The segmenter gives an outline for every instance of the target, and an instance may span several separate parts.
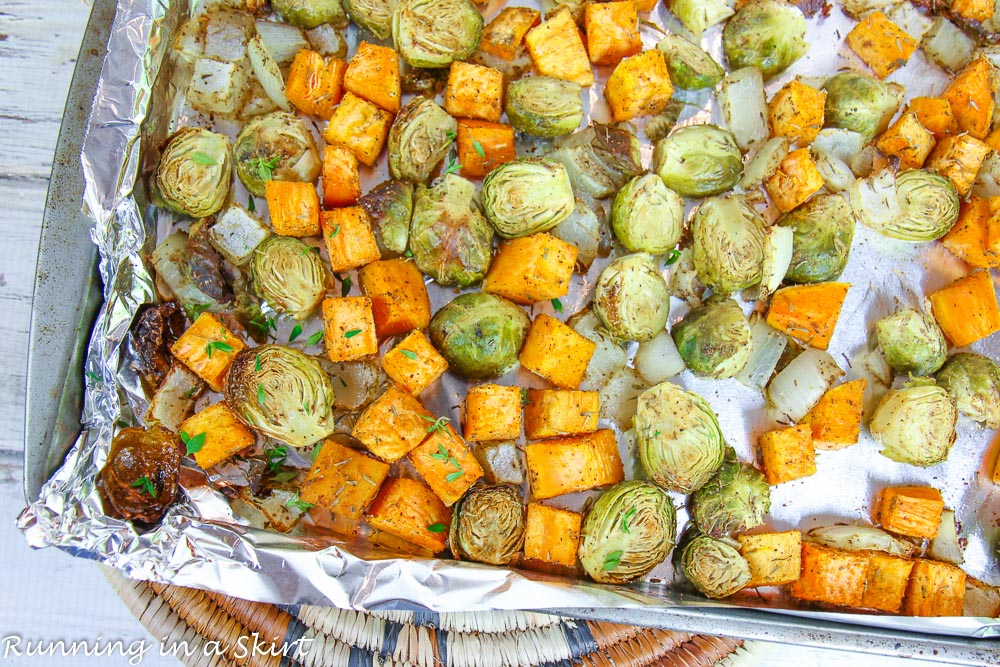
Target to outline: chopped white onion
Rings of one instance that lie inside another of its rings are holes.
[[[775,376],[767,390],[768,402],[780,416],[797,423],[814,407],[836,379],[844,374],[831,355],[824,351],[813,348],[808,348],[798,355],[781,371]]]
[[[993,619],[1000,616],[1000,588],[988,585],[971,577],[966,577],[965,594],[963,609],[963,617],[969,617],[987,619]]]
[[[820,154],[815,157],[815,164],[823,179],[826,187],[832,192],[841,192],[849,189],[856,179],[848,164],[836,156],[829,154]]]
[[[844,0],[843,5],[843,11],[855,19],[859,19],[871,12],[883,9],[897,0]]]
[[[757,188],[776,172],[781,162],[788,154],[790,147],[790,140],[786,137],[773,137],[762,144],[748,163],[739,184],[739,188],[745,192]]]
[[[891,367],[878,347],[875,347],[865,356],[863,365],[868,374],[880,384],[887,388],[892,385],[894,375]]]
[[[816,155],[830,155],[838,158],[846,163],[861,151],[865,144],[864,136],[854,131],[840,128],[828,128],[820,131],[810,148]]]
[[[227,115],[233,114],[241,108],[247,86],[247,76],[242,64],[215,60],[208,58],[199,58],[194,63],[192,75],[187,90],[187,99],[195,109],[206,112]]]
[[[204,387],[203,382],[191,371],[185,365],[175,361],[171,366],[154,395],[145,416],[146,421],[156,421],[170,429],[176,431],[184,420],[191,414],[194,404]]]
[[[306,36],[313,49],[322,55],[327,56],[334,56],[342,59],[346,59],[347,53],[347,43],[343,31],[339,31],[329,24],[323,24],[306,32]]]
[[[947,509],[942,511],[938,532],[929,547],[929,555],[933,558],[959,565],[964,562],[964,555],[959,540],[955,514],[953,510]]]
[[[744,151],[763,143],[769,135],[768,118],[762,71],[755,67],[747,67],[728,74],[722,83],[718,95],[719,102],[727,128],[734,136],[739,147]]]
[[[973,187],[972,194],[977,197],[987,199],[993,197],[1000,196],[1000,155],[995,151],[990,151],[981,166]]]
[[[622,430],[626,430],[632,426],[632,421],[637,409],[637,398],[648,386],[642,377],[633,369],[626,366],[613,371],[607,378],[599,390],[600,406],[600,416],[614,422]]]
[[[902,2],[889,9],[886,13],[887,18],[895,24],[915,41],[920,42],[933,25],[933,20],[920,12],[909,2]]]
[[[203,33],[201,22],[192,18],[184,22],[179,29],[173,45],[174,51],[183,59],[190,63],[204,55],[204,31]]]
[[[759,299],[765,299],[778,289],[786,274],[793,256],[793,241],[794,233],[792,227],[772,226],[766,229],[761,282],[759,286]]]
[[[298,27],[288,24],[258,19],[255,23],[257,34],[270,55],[280,66],[291,62],[299,51],[311,47],[303,31]]]
[[[892,535],[876,527],[865,524],[849,524],[817,527],[810,530],[801,538],[805,541],[812,543],[850,551],[882,551],[896,556],[907,557],[917,556],[920,552],[920,547],[912,543]]]
[[[920,46],[929,59],[942,68],[954,72],[959,71],[971,62],[974,56],[975,42],[953,23],[944,17],[936,17],[932,27],[924,36]]]
[[[681,372],[685,369],[685,364],[677,349],[672,337],[668,331],[664,330],[653,339],[639,344],[634,360],[636,369],[645,380],[652,384],[657,384],[667,380]]]
[[[253,28],[246,14],[226,11],[210,13],[204,27],[204,52],[206,56],[230,62],[237,62],[246,59],[246,45]]]
[[[284,78],[278,65],[268,52],[260,38],[256,35],[247,44],[247,51],[253,71],[268,97],[280,108],[287,111],[291,110],[291,106],[284,92],[285,86]]]
[[[744,368],[735,376],[736,380],[748,387],[762,393],[771,377],[789,341],[787,336],[771,327],[762,317],[752,317],[751,322],[751,353]]]

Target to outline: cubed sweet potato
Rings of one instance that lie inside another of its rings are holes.
[[[323,150],[322,182],[323,186],[323,204],[325,208],[332,208],[356,205],[361,195],[360,177],[358,160],[352,151],[340,144],[327,144]]]
[[[519,356],[520,364],[527,369],[548,380],[558,387],[566,389],[576,389],[582,380],[590,360],[596,348],[596,344],[578,333],[562,322],[542,312],[533,322]]]
[[[403,259],[393,259],[373,262],[362,267],[357,274],[362,292],[371,299],[377,336],[381,339],[405,333],[413,329],[426,329],[430,322],[430,302],[422,274],[413,262]]]
[[[953,254],[975,268],[1000,268],[1000,253],[995,251],[990,243],[990,222],[994,216],[991,211],[990,201],[971,195],[966,201],[962,201],[959,218],[953,227],[941,240],[942,244]]]
[[[637,117],[661,114],[670,103],[674,90],[663,53],[654,49],[625,58],[617,65],[608,79],[604,92],[612,113],[612,119],[616,122],[626,121]]]
[[[289,101],[299,110],[308,115],[327,120],[331,117],[335,106],[339,103],[342,96],[343,81],[347,63],[335,57],[325,57],[314,51],[302,49],[295,56],[286,79],[285,94]]]
[[[868,558],[865,553],[845,551],[805,542],[801,546],[801,574],[798,580],[791,583],[789,591],[793,598],[844,606],[860,606],[863,595],[868,564]]]
[[[421,331],[413,330],[394,347],[383,356],[381,364],[388,377],[409,393],[415,396],[437,381],[448,369],[447,361],[440,354]]]
[[[813,444],[811,427],[807,424],[765,432],[759,439],[759,446],[766,480],[770,486],[815,474],[816,470],[815,450]]]
[[[483,291],[499,295],[520,304],[527,305],[564,296],[568,293],[569,285],[575,266],[578,252],[577,246],[543,232],[526,236],[502,241],[483,283]]]
[[[929,295],[934,317],[949,341],[956,347],[965,347],[1000,330],[1000,314],[992,279],[989,271],[976,271]]]
[[[223,401],[205,408],[187,419],[180,425],[179,432],[186,435],[188,450],[193,449],[192,455],[199,467],[207,469],[227,459],[234,454],[254,444],[256,439],[251,431],[235,417]],[[198,448],[189,444],[200,440]]]
[[[529,389],[526,396],[527,400],[523,409],[524,415],[525,437],[530,440],[561,437],[594,432],[598,426],[600,406],[599,391]]]
[[[957,134],[958,126],[952,111],[950,103],[945,99],[928,97],[917,97],[910,100],[907,111],[915,113],[920,124],[932,132],[938,140],[949,135]]]
[[[265,191],[272,227],[276,234],[295,237],[314,236],[320,234],[319,213],[319,198],[315,186],[311,183],[268,180],[265,184]]]
[[[322,313],[324,324],[324,341],[327,357],[332,361],[337,362],[361,359],[378,353],[378,343],[372,311],[372,300],[366,297],[327,297],[322,303]]]
[[[484,52],[508,61],[514,60],[523,45],[525,37],[529,30],[539,24],[541,16],[538,10],[526,7],[507,7],[503,8],[497,16],[484,28],[479,48]]]
[[[964,571],[952,564],[933,560],[917,559],[911,571],[901,613],[911,616],[961,616],[963,612],[966,576]]]
[[[372,44],[362,41],[347,66],[344,76],[344,89],[377,105],[392,114],[397,114],[401,105],[401,80],[398,57],[396,51],[389,47]]]
[[[481,178],[498,166],[516,158],[515,135],[513,127],[505,124],[478,120],[460,119],[457,125],[457,150],[462,175],[469,178]]]
[[[790,153],[782,160],[774,174],[769,177],[765,183],[766,190],[777,207],[783,212],[789,212],[801,204],[823,187],[824,180],[811,156],[808,148],[801,148]]]
[[[393,534],[380,530],[372,528],[367,538],[373,545],[381,547],[387,551],[391,556],[396,557],[400,555],[407,555],[422,558],[430,558],[434,555],[433,551],[417,545]]]
[[[996,89],[992,71],[992,66],[986,58],[981,56],[965,67],[950,83],[941,97],[949,102],[959,130],[967,133],[977,139],[984,139],[989,133],[993,118],[995,105],[994,100]]]
[[[963,196],[969,192],[986,157],[992,149],[985,143],[977,139],[970,134],[962,134],[942,138],[938,143],[927,160],[926,167],[939,173],[949,179],[959,194]]]
[[[389,473],[389,465],[360,452],[328,439],[322,445],[301,487],[299,498],[318,507],[326,509],[355,523],[375,497]]]
[[[242,340],[230,331],[210,313],[203,312],[171,347],[171,353],[204,381],[215,391],[221,391],[224,379],[235,356],[247,347]]]
[[[614,431],[603,429],[595,433],[528,444],[525,448],[525,453],[532,498],[538,500],[555,497],[560,495],[597,488],[617,483],[623,480],[624,472]]]
[[[450,115],[461,118],[471,118],[494,122],[499,122],[503,110],[504,76],[502,72],[486,66],[458,61],[451,65],[445,91],[444,108]]]
[[[582,86],[591,86],[594,82],[594,75],[582,37],[570,9],[564,6],[554,13],[544,22],[530,29],[524,39],[535,69],[539,74],[576,82]]]
[[[906,63],[919,44],[898,26],[890,20],[879,10],[867,15],[849,32],[844,41],[873,71],[880,78],[884,78]]]
[[[824,350],[828,347],[838,320],[841,308],[850,285],[846,283],[828,282],[808,285],[791,286],[780,289],[774,294],[766,319],[769,325],[808,345]]]
[[[384,461],[391,463],[405,456],[426,438],[428,425],[433,424],[434,420],[431,414],[416,398],[396,387],[390,386],[385,393],[369,405],[357,419],[352,430],[352,436],[361,442],[373,454]]]
[[[530,502],[527,507],[524,548],[524,552],[526,560],[537,560],[573,568],[576,564],[583,516],[575,512]]]
[[[465,400],[465,422],[464,431],[466,440],[477,441],[515,440],[520,436],[522,419],[521,404],[521,391],[520,387],[491,384],[483,384],[469,388]]]
[[[348,271],[379,260],[381,256],[376,238],[372,230],[369,217],[362,206],[352,206],[324,211],[322,215],[322,224],[324,239],[332,270],[336,272]]]
[[[863,397],[866,387],[866,379],[859,379],[835,386],[826,392],[820,400],[799,423],[811,426],[814,445],[816,450],[837,450],[858,443],[863,410]]]
[[[944,505],[941,494],[938,490],[931,487],[912,486],[888,487],[882,491],[879,506],[879,522],[885,530],[902,535],[921,538],[934,538],[937,534]]]
[[[934,134],[920,123],[916,114],[908,111],[898,118],[877,140],[875,147],[888,156],[894,156],[900,159],[900,169],[916,169],[921,167],[931,153],[936,144]]]
[[[450,506],[460,499],[471,486],[483,476],[483,470],[474,456],[451,426],[447,425],[441,428],[437,428],[417,447],[408,454],[411,463],[424,480],[446,506]]]
[[[776,533],[742,534],[737,536],[740,546],[740,553],[749,563],[751,578],[746,587],[775,586],[789,584],[799,579],[801,568],[801,533],[796,530]]]
[[[430,488],[416,480],[405,478],[389,478],[383,485],[378,495],[367,512],[367,523],[372,527],[403,539],[435,553],[444,550],[452,517],[451,509],[443,504]]]
[[[361,162],[369,166],[375,165],[387,138],[393,119],[393,115],[372,103],[348,91],[335,109],[324,131],[324,137],[328,143],[337,143],[349,148]]]
[[[863,607],[891,613],[898,613],[903,602],[910,574],[915,561],[877,551],[872,551],[867,554],[869,558],[866,573],[864,593],[860,605]]]
[[[994,17],[995,5],[993,0],[952,0],[950,8],[951,13],[974,22],[983,23]]]
[[[801,145],[809,144],[817,137],[824,125],[826,92],[805,84],[794,78],[775,94],[768,105],[769,119],[772,135],[787,137],[794,143]]]
[[[584,12],[584,20],[589,57],[592,63],[602,65],[615,65],[624,58],[639,53],[642,49],[642,42],[638,27],[638,16],[635,4],[632,0],[623,0],[610,2],[587,3]]]

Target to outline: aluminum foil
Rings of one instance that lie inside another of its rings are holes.
[[[130,577],[201,588],[271,603],[329,604],[358,609],[387,609],[420,606],[437,611],[586,607],[753,606],[791,614],[900,630],[981,637],[1000,637],[1000,619],[957,618],[935,619],[816,612],[797,608],[779,593],[745,594],[729,603],[710,602],[674,587],[669,563],[659,567],[645,583],[614,587],[532,573],[444,560],[396,559],[324,533],[287,535],[250,526],[196,468],[182,470],[183,494],[158,526],[141,534],[129,523],[106,516],[94,484],[116,428],[137,422],[149,399],[125,361],[123,344],[138,308],[155,300],[154,284],[143,258],[176,222],[149,209],[141,176],[145,151],[180,123],[194,121],[168,71],[171,36],[191,7],[185,2],[122,0],[118,9],[81,156],[86,182],[84,208],[94,220],[92,236],[100,251],[106,301],[93,330],[87,362],[88,382],[83,419],[86,429],[37,499],[19,517],[18,524],[32,547],[52,546],[111,565]],[[878,454],[878,447],[866,431],[857,446],[819,454],[817,475],[774,487],[769,525],[775,529],[808,528],[837,521],[866,520],[876,490],[897,483],[929,484],[941,490],[947,506],[960,509],[967,573],[991,584],[1000,584],[996,552],[1000,490],[987,481],[986,455],[992,434],[962,417],[958,441],[946,463],[926,469],[897,464]],[[873,322],[903,305],[919,305],[920,297],[965,273],[965,267],[936,244],[912,245],[891,241],[859,225],[843,281],[852,283],[830,350],[851,379],[864,376],[863,359]],[[765,415],[763,397],[733,381],[705,381],[684,372],[673,381],[704,396],[718,413],[723,432],[744,460],[753,460],[755,437],[772,426]],[[847,55],[822,47],[850,30],[851,21],[835,10],[827,20],[809,20],[810,54],[767,88],[770,95],[790,77],[826,74],[844,66]],[[946,79],[918,53],[894,78],[907,85],[910,96],[940,93]],[[449,380],[425,401],[431,410],[458,419],[457,406],[465,385]],[[569,297],[562,299],[566,315],[584,307],[601,261],[585,276],[575,275]],[[715,116],[714,102],[704,94],[690,98],[682,122],[707,122]],[[591,120],[608,120],[608,111],[596,85],[587,100]],[[972,348],[1000,360],[1000,339],[996,335]],[[680,28],[661,6],[650,17],[655,25]],[[529,386],[539,381],[523,370],[501,380]],[[718,29],[702,42],[722,61]],[[437,308],[455,293],[435,287],[431,298]],[[644,25],[643,44],[651,49],[661,34]],[[682,317],[688,307],[674,299],[671,325]],[[579,508],[589,494],[576,494],[564,503]],[[650,164],[652,148],[644,142],[644,160]],[[494,15],[501,4],[494,1],[486,12]],[[553,314],[548,303],[535,309]]]

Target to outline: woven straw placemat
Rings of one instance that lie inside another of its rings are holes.
[[[201,667],[239,665],[267,667],[359,666],[388,667],[559,667],[563,666],[610,667],[682,666],[687,667],[744,667],[755,661],[756,644],[733,639],[564,618],[539,613],[510,611],[473,613],[395,612],[358,612],[318,606],[275,606],[188,588],[129,580],[113,569],[101,566],[104,576],[138,620],[184,664]],[[289,647],[282,656],[281,647]]]

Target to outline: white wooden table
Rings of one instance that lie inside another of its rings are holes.
[[[0,201],[4,206],[0,219],[0,457],[0,663],[6,664],[3,639],[14,635],[33,640],[122,639],[126,644],[143,638],[155,646],[156,639],[150,636],[108,587],[95,564],[53,550],[31,551],[13,523],[23,506],[22,474],[25,374],[29,324],[38,237],[54,149],[67,90],[90,7],[85,0],[0,0]],[[903,666],[907,661],[848,653],[766,644],[758,664],[830,667]],[[43,665],[127,665],[127,658],[75,658],[21,658],[19,662]],[[155,648],[143,659],[142,665],[177,665],[174,658],[160,657]]]

